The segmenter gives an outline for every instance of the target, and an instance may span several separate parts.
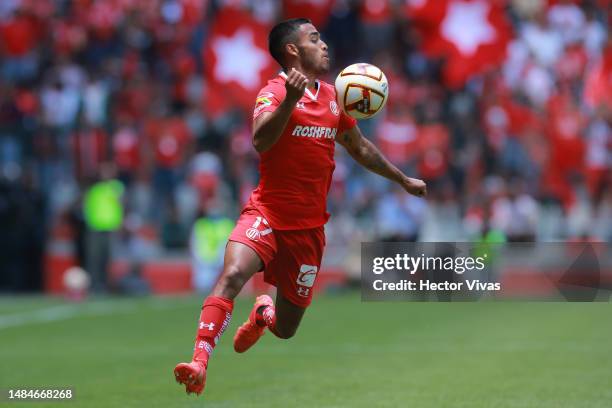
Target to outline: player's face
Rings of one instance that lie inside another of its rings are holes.
[[[312,24],[304,24],[300,26],[299,40],[297,44],[301,61],[303,68],[317,75],[323,74],[329,71],[330,67],[330,63],[327,44],[322,40],[320,34]]]

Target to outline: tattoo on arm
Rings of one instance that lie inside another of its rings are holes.
[[[364,153],[362,157],[363,157],[364,161],[364,165],[369,169],[376,172],[383,171],[390,168],[389,164],[382,155],[378,149],[368,142],[363,148]]]
[[[341,143],[354,160],[367,169],[390,180],[398,182],[404,177],[403,173],[390,162],[385,157],[378,149],[377,147],[361,134],[359,130],[354,131],[349,131],[342,135]]]
[[[350,135],[347,133],[345,133],[343,137],[344,143],[345,143],[345,147],[348,149],[352,147],[352,144]]]
[[[423,181],[409,178],[383,155],[375,145],[363,136],[357,127],[343,135],[338,141],[343,145],[354,160],[364,167],[372,172],[382,176],[401,185],[408,193],[418,196],[422,196],[426,195],[426,187]]]
[[[354,159],[369,170],[391,180],[398,181],[402,175],[401,171],[388,161],[380,151],[368,140],[362,137],[358,141],[350,140],[350,137],[345,139],[346,145]]]

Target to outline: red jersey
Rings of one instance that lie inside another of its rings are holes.
[[[322,81],[318,81],[315,93],[308,89],[296,105],[280,138],[270,149],[260,155],[260,178],[259,185],[252,193],[248,204],[257,208],[267,219],[272,227],[279,230],[291,230],[315,228],[325,224],[329,218],[326,208],[326,201],[335,165],[334,157],[335,145],[335,138],[355,126],[356,120],[344,113],[336,103],[335,87]],[[286,74],[282,73],[273,79],[259,92],[254,109],[253,120],[264,112],[274,111],[284,99],[286,93],[285,84]]]

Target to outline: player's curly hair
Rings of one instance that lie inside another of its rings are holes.
[[[296,33],[298,32],[300,26],[304,24],[312,24],[311,20],[304,18],[295,18],[283,21],[274,26],[270,32],[268,38],[269,51],[273,58],[285,69],[284,53],[284,49],[287,44],[296,41],[297,39]]]

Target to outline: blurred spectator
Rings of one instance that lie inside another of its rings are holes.
[[[372,0],[362,0],[360,8],[360,18],[362,29],[361,39],[363,40],[362,49],[363,54],[362,58],[366,60],[371,60],[374,55],[378,50],[381,44],[391,44],[394,27],[392,21],[392,2],[388,1]]]
[[[192,135],[183,118],[176,116],[160,118],[152,118],[145,125],[145,131],[150,147],[153,152],[153,160],[154,164],[153,179],[154,193],[156,198],[155,210],[166,205],[172,205],[174,198],[175,189],[180,179],[183,165],[192,147]],[[159,214],[154,212],[154,217],[158,218]]]
[[[401,188],[394,186],[391,191],[380,197],[376,206],[375,224],[377,229],[377,235],[382,241],[395,242],[400,242],[405,241],[414,242],[418,240],[422,221],[426,207],[425,200],[407,195]]]
[[[587,10],[587,21],[584,28],[584,45],[590,57],[596,57],[600,52],[606,40],[607,35],[605,26],[599,19],[601,16],[594,7]]]
[[[84,270],[87,265],[86,243],[87,233],[87,226],[85,222],[82,199],[79,199],[73,203],[73,205],[69,208],[67,216],[68,218],[68,223],[72,230],[74,253],[75,254],[74,258],[76,265]]]
[[[172,206],[169,210],[166,219],[162,224],[160,237],[162,246],[167,249],[183,249],[187,247],[188,228],[180,221],[176,207]]]
[[[491,211],[491,226],[504,234],[510,242],[533,242],[536,238],[536,231],[538,212],[537,202],[530,196],[526,192],[524,183],[520,181],[513,181],[506,187],[501,196],[493,201]]]
[[[223,263],[223,253],[228,238],[234,226],[234,220],[223,216],[208,215],[203,212],[200,217],[195,221],[191,234],[190,243],[193,271],[193,285],[198,291],[209,292],[213,287],[222,269]]]
[[[591,107],[597,109],[604,109],[607,113],[608,121],[612,116],[612,32],[609,32],[606,44],[603,50],[601,57],[596,60],[587,75],[585,86],[584,95],[585,102]]]
[[[2,71],[1,69],[3,80],[10,82],[18,82],[32,79],[35,75],[38,68],[38,59],[39,55],[35,52],[36,45],[39,39],[40,32],[37,25],[36,19],[32,16],[27,14],[24,8],[17,7],[5,17],[4,21],[0,21],[0,48],[3,56]]]
[[[86,240],[86,271],[91,275],[92,291],[104,292],[107,288],[109,267],[112,258],[111,245],[111,234],[119,230],[123,222],[123,207],[121,200],[124,188],[118,180],[114,179],[113,168],[111,164],[105,163],[100,170],[100,179],[94,183],[86,190],[83,201],[83,209],[85,221],[88,230]]]
[[[417,156],[419,150],[418,141],[418,131],[410,109],[407,105],[398,105],[393,107],[389,107],[389,111],[377,128],[376,135],[377,145],[386,157],[397,166],[405,166]]]
[[[585,27],[585,17],[582,9],[572,0],[559,0],[548,9],[548,19],[551,25],[561,37],[565,44],[574,43],[582,38]]]
[[[75,124],[78,112],[80,101],[80,96],[77,88],[68,86],[59,79],[56,79],[41,90],[41,99],[44,123],[59,132],[65,131],[70,126]]]
[[[107,122],[107,108],[110,91],[107,84],[100,79],[92,76],[83,91],[83,113],[87,125],[94,127],[99,127],[105,125]]]
[[[215,154],[208,152],[200,152],[193,157],[191,164],[191,183],[195,188],[198,194],[198,198],[201,208],[207,207],[209,201],[216,196],[222,170],[221,160]]]
[[[546,17],[545,13],[539,13],[534,16],[533,20],[525,23],[523,28],[521,37],[527,46],[529,50],[534,56],[537,63],[547,68],[552,66],[558,59],[563,49],[563,37],[551,27]]]
[[[118,121],[118,127],[113,137],[112,146],[112,150],[116,166],[118,170],[118,178],[125,186],[129,188],[142,163],[141,160],[141,146],[139,142],[139,135],[137,131],[127,118]]]
[[[0,233],[0,272],[0,291],[32,292],[42,290],[43,276],[43,263],[46,240],[45,199],[37,186],[36,180],[31,172],[27,171],[22,173],[20,169],[13,177],[0,177],[0,223],[2,227],[2,233]]]
[[[594,205],[599,205],[604,199],[606,192],[610,190],[612,181],[610,171],[612,167],[612,123],[604,118],[606,114],[604,109],[598,109],[594,119],[591,124],[586,133],[586,150],[585,159],[587,184]]]
[[[419,128],[419,161],[418,170],[421,177],[429,183],[434,185],[443,181],[448,176],[450,153],[450,137],[448,127],[440,122],[441,109],[440,105],[434,102],[431,102],[423,106],[423,123]]]

